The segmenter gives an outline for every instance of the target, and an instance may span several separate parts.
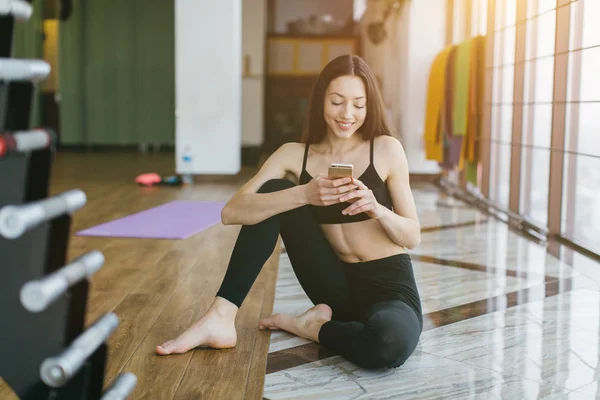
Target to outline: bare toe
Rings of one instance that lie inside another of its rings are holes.
[[[271,330],[275,330],[280,328],[280,314],[276,314],[270,317],[266,318],[265,318],[259,322],[259,329],[262,330],[268,329]]]
[[[324,319],[329,320],[331,320],[332,316],[332,311],[331,307],[326,304],[319,304],[308,310],[304,313],[307,314],[313,312],[315,313],[315,317]]]
[[[173,340],[170,340],[156,347],[156,353],[160,355],[168,355],[172,353],[175,349],[174,342]]]

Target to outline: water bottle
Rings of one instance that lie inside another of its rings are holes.
[[[182,177],[182,180],[183,184],[192,184],[193,180],[191,172],[192,168],[192,154],[191,150],[189,146],[186,146],[183,153],[182,157],[184,168],[183,166],[184,173]]]

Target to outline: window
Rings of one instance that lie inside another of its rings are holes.
[[[564,174],[561,229],[563,235],[582,244],[600,253],[600,203],[598,195],[600,191],[600,142],[598,134],[600,130],[600,78],[598,74],[600,67],[600,36],[600,26],[597,20],[600,10],[600,2],[592,0],[580,0],[572,4],[569,61],[569,68],[567,86],[567,99],[565,133],[565,149],[567,153],[564,160]]]
[[[467,0],[454,0],[454,7],[453,32],[452,43],[459,43],[466,39],[467,34],[466,29],[467,25],[466,22]]]
[[[468,14],[464,8],[470,3],[465,0],[454,0],[453,21],[454,25],[452,43],[461,43],[469,31],[472,36],[483,34],[493,36],[493,61],[486,66],[486,74],[491,74],[492,91],[486,95],[490,116],[489,134],[490,158],[482,161],[489,164],[489,175],[479,177],[489,188],[489,199],[504,209],[508,209],[511,193],[519,192],[518,205],[519,213],[541,227],[548,226],[565,237],[600,255],[600,97],[600,22],[600,0],[526,0],[496,0],[494,9],[489,9],[487,0],[469,0],[472,8]],[[562,169],[562,209],[549,215],[549,206],[555,207],[554,201],[549,203],[550,189],[556,182],[551,180],[551,162],[553,154],[564,154]],[[521,127],[521,137],[513,141],[513,117],[516,111],[522,111]],[[520,159],[519,186],[510,180],[512,161]],[[568,23],[569,29],[569,48],[556,50],[556,42],[561,43]],[[564,148],[558,140],[552,149],[552,134],[561,136],[564,127]],[[523,84],[523,98],[514,99],[515,86]],[[524,48],[519,47],[517,33],[524,30]],[[566,86],[556,79],[564,79],[566,65]],[[565,115],[565,126],[557,124]],[[516,55],[516,49],[524,50]],[[495,25],[488,26],[488,20]]]
[[[516,19],[516,0],[508,0],[504,3],[500,0],[496,4],[496,28],[494,46],[494,51],[492,116],[490,152],[491,156],[490,199],[502,207],[508,208],[510,185],[510,170],[512,143],[512,129],[515,61]]]
[[[520,213],[524,215],[540,226],[548,226],[548,199],[550,172],[550,161],[552,125],[552,112],[554,73],[554,57],[556,21],[556,10],[546,10],[547,4],[541,1],[537,3],[533,1],[529,3],[528,18],[524,21],[526,32],[524,76],[523,117],[522,122],[521,170],[520,195],[519,203]]]
[[[485,35],[487,31],[487,6],[488,0],[472,0],[472,12],[471,31],[472,35]]]

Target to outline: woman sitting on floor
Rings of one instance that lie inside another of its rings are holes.
[[[237,338],[234,323],[237,312],[281,235],[296,275],[302,287],[315,306],[298,316],[278,314],[260,321],[259,329],[281,329],[303,338],[317,342],[361,367],[368,368],[397,367],[403,364],[416,348],[423,326],[420,299],[407,249],[413,249],[420,241],[420,227],[410,186],[406,155],[400,142],[392,136],[384,115],[383,100],[373,73],[364,61],[356,56],[345,55],[332,60],[321,72],[312,95],[308,123],[301,143],[286,143],[269,157],[258,173],[233,196],[222,211],[223,224],[242,224],[223,282],[209,311],[197,322],[177,338],[156,347],[156,352],[161,355],[184,353],[198,346],[229,348],[235,346]],[[331,163],[345,163],[354,165],[354,177],[330,179],[326,173]],[[288,173],[296,176],[299,185],[283,178]]]

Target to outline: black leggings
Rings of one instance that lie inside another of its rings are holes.
[[[403,364],[416,348],[423,327],[420,301],[414,278],[409,256],[402,254],[378,260],[358,263],[344,263],[334,252],[308,207],[304,206],[274,216],[254,225],[242,226],[230,259],[229,266],[217,295],[226,299],[240,307],[267,259],[271,256],[280,233],[283,240],[294,271],[303,289],[314,304],[327,304],[333,311],[332,320],[323,325],[319,334],[319,342],[325,347],[363,368],[397,367]],[[294,183],[283,179],[275,179],[267,182],[260,188],[259,193],[273,192],[293,187]]]

